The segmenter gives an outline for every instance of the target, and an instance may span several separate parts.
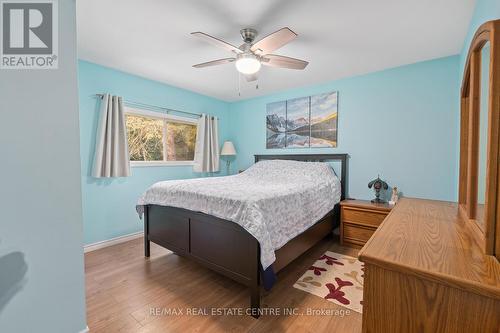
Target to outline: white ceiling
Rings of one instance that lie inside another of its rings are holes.
[[[77,5],[79,58],[89,61],[228,101],[244,99],[296,87],[309,85],[460,53],[476,0],[249,0],[245,1],[237,0],[78,0]],[[191,68],[193,64],[231,56],[231,52],[226,52],[191,36],[189,32],[202,31],[239,46],[242,42],[238,31],[245,26],[259,30],[258,39],[286,25],[298,34],[297,39],[274,53],[308,60],[311,64],[303,71],[263,67],[260,74],[258,91],[253,84],[241,81],[241,96],[238,96],[238,74],[233,64],[200,69]]]

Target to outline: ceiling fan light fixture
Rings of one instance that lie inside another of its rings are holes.
[[[199,31],[191,33],[194,36],[232,53],[230,58],[223,58],[193,65],[194,68],[203,68],[235,62],[235,66],[238,72],[244,75],[246,80],[251,83],[259,78],[257,74],[263,66],[301,70],[305,69],[309,62],[304,60],[273,54],[275,50],[279,49],[287,44],[297,37],[297,34],[287,27],[285,27],[270,34],[254,43],[257,33],[256,29],[246,28],[241,30],[240,33],[244,42],[241,46],[237,47],[220,39]]]
[[[243,55],[239,56],[235,63],[235,65],[238,71],[243,74],[248,75],[257,73],[260,69],[261,67],[261,63],[254,54],[241,54]]]

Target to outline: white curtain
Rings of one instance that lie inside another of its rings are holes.
[[[125,118],[122,98],[117,96],[112,96],[105,94],[102,99],[100,110],[96,141],[94,162],[92,176],[100,178],[119,177],[126,177],[130,175],[130,167]]]
[[[202,114],[198,123],[196,144],[195,146],[194,165],[193,170],[196,172],[215,172],[219,171],[219,155],[218,132],[218,119],[209,115]]]

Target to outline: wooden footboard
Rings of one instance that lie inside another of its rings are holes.
[[[256,239],[240,226],[235,223],[212,216],[179,208],[148,205],[145,209],[145,254],[147,258],[150,254],[149,243],[151,241],[180,255],[188,257],[204,265],[209,268],[249,287],[251,294],[251,309],[260,309],[260,294],[259,259],[260,255],[259,244]]]
[[[179,208],[149,205],[145,207],[145,256],[149,258],[151,241],[180,255],[188,257],[202,264],[211,269],[247,286],[250,290],[252,315],[258,318],[260,305],[260,249],[258,241],[250,234],[236,223],[198,212],[191,211]],[[293,239],[275,253],[277,258],[273,267],[276,273],[332,232],[334,225],[333,211],[305,232]]]

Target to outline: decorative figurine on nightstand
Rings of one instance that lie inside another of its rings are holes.
[[[387,190],[388,189],[388,185],[385,181],[381,180],[378,175],[377,179],[373,180],[368,184],[368,188],[372,188],[373,186],[375,193],[375,199],[371,200],[372,203],[385,203],[385,201],[381,199],[380,198],[380,193],[381,189]]]
[[[390,200],[389,203],[391,205],[395,205],[398,201],[399,197],[399,193],[397,187],[393,187],[392,191],[392,195]]]

